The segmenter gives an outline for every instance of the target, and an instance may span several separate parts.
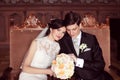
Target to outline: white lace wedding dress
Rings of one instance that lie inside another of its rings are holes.
[[[37,43],[37,50],[35,54],[31,63],[31,66],[37,68],[47,68],[51,65],[53,58],[54,60],[56,56],[59,52],[59,50],[60,48],[58,43],[54,41],[49,40],[47,37],[42,37],[44,38],[36,39]],[[33,74],[22,72],[21,71],[19,78],[19,80],[47,80],[47,75],[43,74]]]

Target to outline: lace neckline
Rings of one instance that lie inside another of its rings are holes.
[[[49,37],[48,36],[44,37],[48,40],[47,41],[51,42],[56,43],[56,41],[49,39]]]

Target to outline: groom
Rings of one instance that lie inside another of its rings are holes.
[[[70,12],[66,14],[64,20],[65,25],[67,29],[67,34],[59,41],[60,45],[61,48],[60,53],[64,53],[68,54],[74,59],[75,63],[75,75],[74,73],[75,80],[104,80],[103,77],[103,73],[105,65],[105,63],[102,55],[102,51],[96,38],[94,35],[83,32],[80,28],[79,25],[81,21],[80,15],[77,15],[79,14],[72,12]]]

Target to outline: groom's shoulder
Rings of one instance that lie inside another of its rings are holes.
[[[70,36],[67,34],[65,34],[62,39],[61,39],[57,42],[62,43],[64,42],[65,43],[72,40]]]
[[[83,36],[91,37],[95,37],[95,35],[94,34],[82,31]]]

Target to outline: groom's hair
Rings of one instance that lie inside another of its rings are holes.
[[[71,12],[69,12],[65,15],[64,22],[65,27],[66,26],[71,25],[76,23],[79,27],[79,25],[81,21],[81,19],[80,14],[70,11]]]

